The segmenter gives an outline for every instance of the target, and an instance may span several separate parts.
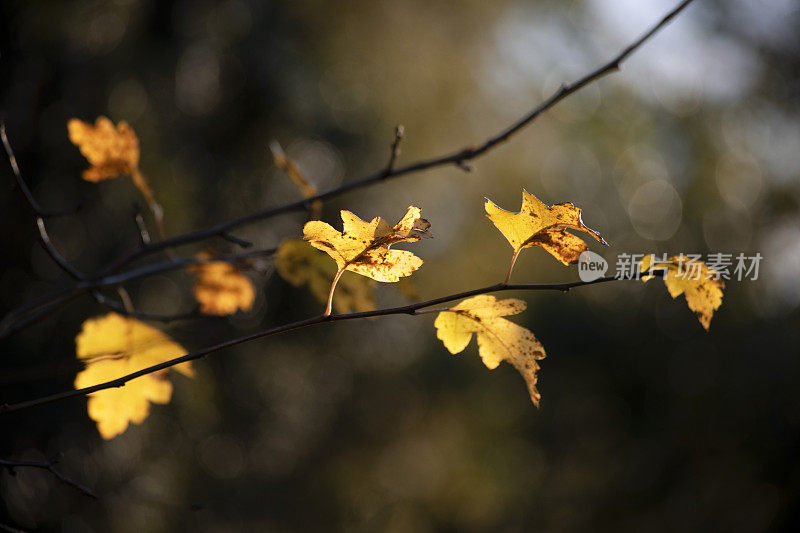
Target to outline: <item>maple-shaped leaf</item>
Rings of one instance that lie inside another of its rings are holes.
[[[479,295],[464,300],[457,305],[438,314],[434,324],[437,330],[437,336],[452,354],[457,354],[464,350],[470,342],[473,334],[476,334],[480,355],[485,365],[490,369],[494,369],[504,360],[513,365],[526,381],[531,399],[538,407],[540,395],[536,388],[539,366],[537,361],[546,357],[545,350],[531,331],[501,317],[518,314],[526,309],[526,302],[512,298],[500,300],[490,295]]]
[[[283,279],[297,287],[307,284],[310,292],[324,304],[327,300],[332,282],[338,270],[325,254],[315,249],[308,243],[299,239],[285,240],[277,250],[275,261],[276,270]],[[337,288],[337,297],[333,303],[337,312],[344,313],[370,311],[376,309],[375,283],[372,279],[346,272],[340,278]]]
[[[547,206],[536,197],[523,189],[522,194],[522,205],[520,211],[515,213],[504,210],[487,199],[485,205],[486,215],[506,238],[514,250],[509,276],[518,255],[522,249],[533,246],[540,246],[565,265],[577,262],[581,253],[588,248],[586,243],[579,237],[566,231],[568,229],[580,231],[588,234],[603,244],[607,244],[600,234],[584,225],[581,219],[581,210],[571,203],[564,203]]]
[[[402,277],[409,276],[421,266],[423,261],[411,252],[391,249],[392,245],[402,242],[414,242],[431,236],[428,231],[430,223],[420,217],[420,209],[411,205],[402,219],[392,227],[381,216],[366,222],[349,211],[341,210],[344,231],[340,232],[327,223],[319,221],[309,221],[304,227],[304,239],[316,248],[325,252],[335,260],[338,270],[331,289],[325,314],[330,314],[331,310],[333,291],[340,276],[346,269],[381,282],[396,282]]]
[[[74,383],[76,390],[112,380],[173,358],[185,355],[187,351],[162,332],[135,319],[114,313],[86,320],[83,324],[81,333],[76,337],[76,354],[87,366],[77,374]],[[123,386],[95,392],[89,395],[87,408],[90,418],[95,421],[102,438],[109,439],[124,432],[130,423],[139,424],[149,415],[149,402],[165,404],[169,402],[172,391],[167,369],[131,380]],[[186,376],[193,376],[192,364],[188,362],[172,367]]]
[[[92,166],[83,172],[83,178],[88,181],[96,182],[124,175],[132,175],[137,172],[140,154],[138,138],[127,122],[121,122],[115,127],[112,121],[106,117],[100,115],[94,125],[73,118],[68,121],[68,132],[70,141],[77,146]]]
[[[93,125],[74,118],[68,121],[68,132],[70,141],[76,145],[92,166],[83,172],[83,179],[92,182],[97,182],[122,176],[129,176],[133,183],[142,194],[154,216],[159,237],[166,238],[163,219],[163,211],[145,177],[138,167],[140,155],[139,141],[133,130],[127,122],[119,122],[117,126],[107,117],[99,116]]]
[[[196,275],[194,290],[195,297],[200,305],[200,311],[205,314],[224,316],[235,313],[239,308],[243,311],[248,311],[252,308],[255,297],[255,292],[251,281],[232,264],[222,261],[212,261],[191,266],[190,270]],[[210,259],[214,256],[209,252],[205,251],[196,255],[201,259]]]
[[[717,272],[709,267],[702,261],[692,259],[684,255],[671,256],[665,261],[659,261],[651,254],[644,257],[640,263],[641,278],[644,283],[656,276],[652,273],[658,270],[662,270],[664,282],[670,295],[675,298],[684,293],[689,308],[695,313],[702,326],[708,331],[714,311],[718,309],[722,303],[724,283]]]

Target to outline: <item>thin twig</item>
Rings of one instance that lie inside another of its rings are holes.
[[[138,210],[138,207],[134,212],[134,220],[138,230],[140,238],[140,245],[146,245],[150,244],[152,240],[150,236],[149,231],[145,223],[144,218]]]
[[[28,326],[49,313],[86,293],[109,287],[115,287],[134,280],[192,265],[221,261],[235,263],[254,257],[272,256],[277,249],[264,249],[262,250],[253,250],[207,258],[192,257],[146,265],[130,271],[97,279],[78,282],[72,287],[55,292],[32,303],[9,312],[0,323],[0,338],[6,337]],[[170,316],[135,313],[135,317],[163,321],[187,318],[194,315],[187,314]],[[120,306],[115,307],[111,301],[98,296],[99,292],[91,294],[98,302],[119,312],[124,313],[125,309]]]
[[[22,192],[25,199],[34,216],[39,233],[39,239],[45,250],[55,263],[65,272],[75,280],[83,280],[84,276],[67,262],[65,258],[60,254],[51,241],[44,220],[49,215],[53,215],[42,208],[35,199],[27,184],[22,177],[16,158],[7,136],[4,122],[0,122],[0,136],[12,169],[16,184]]]
[[[139,377],[163,370],[182,363],[203,358],[209,354],[253,340],[324,323],[381,316],[404,314],[411,315],[425,314],[424,308],[477,295],[511,290],[530,291],[556,291],[567,292],[573,288],[626,279],[614,276],[607,276],[589,282],[579,281],[556,284],[498,284],[453,294],[426,301],[398,307],[346,314],[321,315],[236,338],[148,367],[113,380],[88,387],[68,391],[14,404],[0,404],[0,414],[24,409],[70,398],[82,396],[107,389],[124,386],[127,382]]]
[[[386,180],[442,166],[453,165],[469,171],[467,162],[482,155],[508,139],[558,103],[587,85],[611,73],[619,70],[622,63],[633,53],[691,3],[694,0],[684,0],[666,15],[655,25],[608,62],[582,77],[568,84],[563,84],[545,101],[505,129],[476,146],[471,146],[440,156],[420,161],[396,168],[387,173],[385,168],[356,180],[333,189],[302,200],[271,208],[261,210],[233,219],[157,242],[139,249],[119,259],[100,274],[104,275],[116,271],[133,261],[166,248],[181,246],[214,237],[244,225],[287,213],[307,209],[312,201],[325,200]]]
[[[386,176],[391,175],[395,167],[396,162],[400,155],[400,145],[404,137],[404,125],[397,125],[395,129],[395,137],[393,143],[391,144],[390,157],[386,168],[384,172]]]
[[[59,454],[47,461],[40,462],[34,461],[22,461],[6,459],[0,459],[0,467],[4,467],[13,475],[15,474],[14,469],[19,468],[35,468],[47,470],[61,482],[74,488],[94,499],[98,499],[98,496],[88,488],[64,475],[57,470],[54,469],[54,465],[58,463],[63,455]]]

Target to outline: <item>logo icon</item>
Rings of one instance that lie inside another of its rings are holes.
[[[584,282],[591,282],[604,276],[608,269],[608,264],[606,260],[598,254],[592,251],[586,250],[580,254],[578,262],[578,272],[580,279]]]

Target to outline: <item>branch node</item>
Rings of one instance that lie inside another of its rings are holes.
[[[243,248],[249,248],[253,246],[253,243],[227,232],[220,233],[220,235],[223,239],[235,244]]]
[[[459,159],[455,161],[455,165],[465,172],[467,173],[471,173],[473,171],[473,167],[467,163],[466,162],[466,161],[462,159]]]

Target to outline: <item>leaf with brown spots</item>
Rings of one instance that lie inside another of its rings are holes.
[[[536,387],[539,367],[537,361],[546,357],[545,350],[530,330],[501,317],[516,314],[526,310],[526,302],[514,298],[499,300],[490,295],[479,295],[465,300],[452,308],[439,312],[434,324],[437,330],[437,336],[452,355],[464,350],[470,342],[473,334],[476,334],[480,355],[485,365],[490,369],[494,369],[504,360],[513,365],[526,381],[531,399],[538,407],[540,395]]]
[[[584,225],[581,219],[581,210],[570,203],[555,204],[551,206],[546,205],[533,195],[522,189],[522,205],[520,211],[515,213],[504,210],[487,199],[485,205],[486,215],[506,238],[514,250],[514,253],[506,281],[508,282],[516,259],[522,249],[533,246],[540,246],[565,265],[577,262],[580,255],[588,247],[581,238],[565,231],[569,229],[580,231],[590,235],[602,244],[607,244],[600,234]]]
[[[115,379],[150,366],[184,355],[188,352],[162,332],[135,319],[114,313],[86,320],[83,324],[81,333],[76,337],[76,356],[87,365],[75,378],[74,385],[77,390]],[[134,378],[123,386],[95,392],[89,395],[87,408],[90,418],[96,422],[98,430],[104,439],[109,439],[125,431],[130,423],[139,424],[149,415],[149,402],[165,404],[170,401],[172,390],[168,370]],[[175,370],[189,377],[195,375],[190,362],[175,365]]]
[[[306,284],[313,295],[323,303],[327,301],[331,285],[338,271],[325,254],[315,249],[308,243],[299,239],[283,241],[277,251],[275,261],[276,270],[281,277],[296,287]],[[334,306],[338,313],[345,313],[369,311],[376,309],[375,281],[349,272],[345,272],[340,278]]]
[[[381,216],[366,222],[347,210],[340,211],[343,222],[343,231],[339,232],[327,223],[319,221],[309,221],[304,227],[304,239],[314,247],[325,252],[335,260],[338,270],[331,287],[325,314],[329,315],[331,311],[333,292],[340,277],[346,269],[381,282],[396,282],[402,277],[409,276],[421,266],[423,261],[411,252],[391,249],[392,245],[402,242],[415,242],[423,238],[431,237],[428,231],[430,223],[420,217],[420,209],[411,205],[401,220],[392,227]]]
[[[651,254],[644,257],[640,263],[641,280],[646,282],[655,277],[653,273],[657,270],[662,270],[664,282],[671,296],[675,298],[683,293],[689,308],[695,313],[702,326],[708,331],[713,314],[722,304],[724,283],[716,271],[706,266],[704,262],[692,259],[684,255],[671,256],[665,261],[659,261]]]
[[[190,266],[190,270],[196,275],[194,290],[195,296],[200,305],[200,311],[205,314],[224,316],[235,313],[239,309],[246,312],[252,308],[255,297],[255,293],[252,283],[248,277],[242,274],[237,267],[225,261],[212,261]],[[208,260],[214,256],[209,252],[205,251],[196,255],[200,260]]]

